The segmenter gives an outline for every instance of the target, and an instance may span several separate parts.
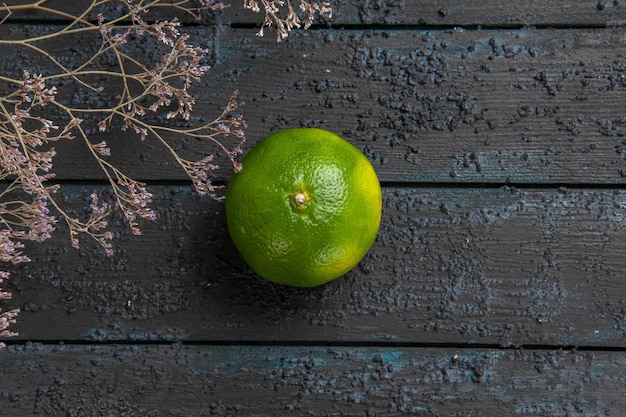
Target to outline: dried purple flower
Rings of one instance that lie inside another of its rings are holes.
[[[294,28],[301,28],[308,29],[312,24],[316,16],[323,15],[332,19],[332,9],[329,3],[324,2],[320,3],[301,0],[299,8],[306,16],[303,23],[298,14],[294,9],[290,0],[244,0],[244,9],[248,9],[258,13],[261,11],[260,3],[265,13],[263,22],[257,36],[261,37],[264,36],[264,28],[275,26],[277,30],[277,42],[285,39]],[[286,6],[286,12],[281,14]]]
[[[37,46],[38,38],[0,40],[0,44],[10,43],[12,48],[23,48],[40,53],[49,66],[43,74],[24,71],[17,79],[3,73],[0,82],[9,86],[8,93],[0,97],[0,178],[6,186],[0,192],[0,261],[16,264],[30,260],[23,252],[25,241],[42,242],[49,238],[60,220],[68,225],[71,244],[78,248],[80,236],[88,236],[97,242],[108,256],[113,254],[112,233],[107,230],[109,215],[118,207],[127,220],[133,233],[141,234],[138,219],[155,220],[156,214],[150,207],[153,198],[145,183],[130,178],[109,161],[111,150],[106,141],[94,141],[89,133],[94,127],[105,133],[119,122],[124,130],[134,131],[141,139],[160,142],[187,174],[197,192],[221,199],[216,185],[211,182],[212,171],[219,168],[211,154],[195,161],[183,158],[167,140],[172,137],[188,137],[209,141],[229,158],[235,172],[243,168],[237,159],[242,153],[247,123],[237,111],[242,107],[237,91],[232,94],[223,112],[212,121],[196,126],[182,128],[169,124],[159,124],[147,116],[165,109],[166,119],[183,119],[185,126],[194,125],[191,116],[196,101],[189,88],[211,69],[206,62],[208,50],[192,45],[176,17],[169,21],[155,22],[145,17],[149,10],[160,7],[180,12],[199,20],[204,12],[220,10],[227,6],[216,0],[181,0],[174,2],[158,0],[103,0],[88,3],[74,21],[49,37],[61,40],[78,33],[87,39],[90,34],[100,43],[94,55],[71,68]],[[92,156],[112,186],[114,202],[102,202],[97,194],[92,195],[87,218],[79,219],[65,212],[55,196],[60,185],[47,182],[54,177],[53,165],[56,154],[53,142],[78,139],[88,146]],[[244,0],[244,7],[257,12],[266,11],[259,36],[267,26],[277,26],[278,40],[283,39],[294,28],[309,27],[317,15],[331,15],[328,3],[311,3],[301,0],[299,10],[305,16],[303,21],[288,0],[259,0]],[[105,92],[105,87],[116,83],[120,92],[115,102],[99,107],[90,102],[83,107],[61,101],[57,90],[61,85],[89,91],[96,95]],[[162,53],[155,63],[142,62],[129,47],[135,42],[152,42]],[[10,6],[5,4],[0,25],[10,19],[14,10],[34,9],[67,19],[67,13],[38,7],[40,2]],[[6,328],[14,322],[19,310],[0,312],[0,337],[15,335]],[[109,21],[101,12],[105,3],[118,3],[125,12]],[[118,66],[105,73],[94,65],[105,58]],[[0,290],[0,300],[10,298],[10,293]],[[0,269],[0,283],[10,275]],[[108,79],[96,85],[93,80],[109,75]],[[89,15],[97,15],[97,23],[84,19]],[[61,117],[53,119],[46,115],[61,113]],[[95,127],[85,126],[96,117]],[[235,144],[227,146],[223,143],[234,140]]]

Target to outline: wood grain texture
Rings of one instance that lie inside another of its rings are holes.
[[[391,416],[406,415],[429,416],[618,416],[622,411],[626,380],[623,370],[626,366],[625,352],[521,351],[446,349],[311,347],[257,347],[149,346],[45,346],[31,344],[23,347],[13,346],[6,352],[0,352],[0,375],[2,381],[3,417],[18,417],[33,414],[52,417],[105,415],[126,416],[192,417],[199,416]]]
[[[315,126],[336,131],[360,148],[375,165],[384,185],[383,223],[376,243],[360,265],[343,278],[320,288],[301,290],[274,285],[253,275],[228,238],[222,203],[194,196],[184,175],[154,142],[142,143],[130,133],[89,131],[94,141],[106,139],[113,151],[112,161],[131,176],[148,181],[159,221],[142,225],[144,236],[132,236],[118,213],[111,222],[117,253],[109,259],[90,240],[74,251],[61,224],[53,240],[25,248],[33,262],[11,268],[12,276],[3,288],[15,296],[0,307],[22,309],[14,329],[21,334],[0,351],[0,415],[5,416],[373,416],[622,416],[626,391],[626,237],[623,227],[626,213],[626,119],[623,112],[626,89],[626,6],[623,1],[599,0],[501,2],[494,0],[335,0],[335,17],[277,44],[271,31],[263,38],[254,37],[262,16],[244,10],[238,0],[217,19],[186,27],[194,43],[207,49],[212,71],[193,91],[199,99],[194,113],[205,121],[218,114],[235,88],[247,103],[243,111],[249,124],[247,150],[268,134],[284,127]],[[56,172],[62,185],[60,200],[71,214],[85,215],[92,191],[111,198],[100,172],[88,160],[84,145],[77,141],[57,146]],[[0,27],[0,37],[13,39],[45,33],[61,27],[35,13],[17,15]],[[24,69],[46,72],[50,67],[26,49],[0,47],[2,73],[19,76]],[[56,59],[70,67],[94,52],[96,40],[83,37],[47,45]],[[99,97],[68,83],[59,86],[59,98],[74,105],[101,106],[114,102],[117,85],[101,80],[108,88]],[[171,137],[171,144],[191,159],[217,150],[205,143]],[[157,54],[155,47],[140,41],[132,51],[135,58],[151,62]],[[80,2],[49,0],[48,5],[75,11]],[[231,174],[225,165],[215,179],[226,182]],[[106,59],[97,68],[108,69]]]
[[[382,181],[427,183],[626,184],[626,121],[623,111],[623,98],[626,93],[626,40],[623,29],[567,30],[356,30],[322,30],[295,34],[279,45],[272,40],[255,38],[253,29],[228,29],[218,34],[204,27],[188,28],[199,45],[210,49],[214,68],[194,92],[198,98],[195,115],[203,119],[218,115],[231,93],[236,89],[247,104],[242,111],[249,124],[247,149],[273,131],[286,127],[317,126],[337,132],[363,150],[374,164]],[[117,131],[101,135],[93,125],[93,141],[107,140],[113,151],[112,161],[134,178],[155,180],[184,179],[184,173],[177,168],[162,146],[155,143],[141,143],[132,133]],[[99,179],[103,176],[89,160],[85,145],[73,142],[56,146],[64,159],[56,168],[58,179]],[[101,98],[72,88],[60,91],[60,98],[79,106],[99,106],[114,101],[116,88],[110,84]],[[191,158],[199,158],[218,149],[210,144],[170,137],[171,144]],[[32,54],[9,50],[11,68],[17,73],[30,64]],[[50,45],[61,62],[72,62],[82,55],[62,45]],[[217,180],[227,180],[231,172],[227,169],[216,173]],[[151,49],[141,45],[136,56],[149,56]],[[89,55],[89,43],[77,49]]]
[[[412,0],[408,1],[396,0],[330,0],[333,10],[333,18],[320,20],[317,24],[336,26],[370,24],[386,25],[481,26],[578,26],[587,27],[622,26],[626,21],[626,8],[622,2],[610,0],[572,0],[567,2],[556,0],[529,0],[522,2],[505,2],[494,0],[470,0],[461,2],[454,0]],[[257,25],[261,23],[263,15],[243,9],[243,0],[233,0],[222,2],[230,6],[220,13],[221,24],[248,24]],[[80,3],[61,0],[48,0],[45,5],[51,8],[77,14],[85,9]],[[148,15],[158,19],[170,19],[175,16],[185,21],[185,14],[173,13],[171,9],[153,8]],[[42,17],[42,13],[32,12],[16,13],[13,18],[36,20]],[[115,17],[122,6],[116,7],[102,7],[98,10],[108,17]],[[11,5],[32,3],[32,0],[10,0],[5,3]]]
[[[144,236],[130,236],[123,223],[113,223],[118,253],[108,260],[87,241],[81,251],[73,250],[62,230],[52,242],[28,249],[34,261],[14,269],[8,288],[14,292],[13,306],[23,309],[15,329],[23,340],[77,340],[110,341],[123,340],[250,341],[311,341],[365,343],[376,342],[493,344],[503,346],[538,345],[623,347],[626,334],[625,295],[626,243],[623,227],[626,194],[619,190],[564,190],[493,188],[385,188],[382,226],[375,245],[358,267],[343,278],[319,288],[302,290],[278,286],[257,278],[241,260],[227,234],[222,203],[196,198],[186,187],[153,186],[159,218],[156,224],[144,225]],[[96,187],[65,186],[65,195],[77,211],[88,204],[90,193],[102,190]]]
[[[431,25],[464,26],[518,26],[522,25],[563,26],[589,26],[622,25],[626,20],[626,7],[622,4],[608,0],[576,0],[567,2],[534,0],[519,2],[503,2],[495,0],[476,0],[459,2],[455,0],[412,0],[408,1],[394,0],[383,1],[375,0],[335,0],[330,2],[337,11],[332,23],[337,24]]]
[[[247,102],[246,114],[252,130],[264,132],[294,125],[323,127],[339,132],[362,149],[374,163],[383,181],[502,183],[623,183],[626,162],[622,151],[623,127],[623,73],[624,39],[622,30],[578,31],[527,30],[499,31],[404,31],[321,31],[292,38],[278,49],[248,37],[247,31],[232,31],[232,39],[221,39],[220,61],[214,72],[224,81],[232,79]],[[219,72],[228,62],[236,62],[246,70]]]

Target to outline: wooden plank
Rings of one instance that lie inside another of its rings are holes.
[[[395,2],[395,7],[376,7],[376,2],[365,2],[369,7],[362,7],[363,2],[352,0],[345,13],[351,17],[356,11],[363,22],[412,24],[447,25],[542,25],[546,26],[577,25],[621,25],[625,21],[626,13],[624,6],[617,2],[588,0],[577,0],[568,2],[550,1],[529,1],[510,3],[499,2],[495,0],[462,2],[447,0],[434,2],[426,0]]]
[[[376,243],[360,265],[346,276],[320,288],[293,289],[265,282],[251,273],[228,238],[222,203],[196,198],[186,187],[152,186],[158,217],[157,223],[144,225],[144,236],[131,236],[118,218],[113,224],[117,254],[108,260],[87,241],[80,251],[73,250],[62,230],[50,242],[27,249],[33,261],[14,269],[5,289],[14,292],[14,299],[6,305],[23,309],[13,329],[20,332],[19,340],[141,341],[146,340],[229,341],[316,341],[331,342],[473,343],[506,346],[626,346],[626,280],[626,236],[623,232],[626,196],[622,190],[600,189],[424,188],[385,188],[382,226]],[[88,205],[90,193],[102,190],[98,187],[64,186],[63,200],[76,213]]]
[[[382,181],[431,183],[626,184],[626,123],[623,112],[623,99],[626,88],[626,38],[622,29],[579,30],[456,30],[318,31],[296,34],[279,45],[272,40],[255,38],[253,29],[227,30],[216,38],[204,28],[188,28],[200,45],[211,48],[216,63],[212,71],[197,88],[196,118],[216,116],[236,88],[247,105],[242,110],[249,124],[247,149],[271,132],[285,127],[320,126],[341,134],[365,152],[375,165]],[[114,154],[113,161],[131,176],[146,179],[184,179],[184,175],[159,144],[143,144],[131,133],[98,134],[92,125],[93,141],[107,140]],[[57,146],[62,159],[55,169],[60,179],[102,179],[102,174],[91,164],[84,145],[74,142]],[[171,142],[193,159],[218,150],[210,144],[173,137]],[[32,64],[28,53],[7,52],[4,71],[17,73]],[[86,45],[73,52],[61,45],[50,45],[54,54],[65,62],[91,50]],[[61,89],[59,95],[80,106],[97,99]],[[223,170],[216,179],[227,180],[231,171]],[[150,52],[148,46],[137,49],[137,57]],[[115,92],[107,89],[104,100]]]
[[[368,0],[330,0],[333,10],[333,19],[322,19],[321,24],[342,25],[376,24],[393,25],[477,26],[519,26],[523,25],[560,26],[622,26],[626,21],[626,8],[620,1],[606,0],[574,0],[566,2],[555,0],[530,0],[512,3],[493,0],[470,0],[461,2],[454,0],[414,0],[408,1],[392,0],[383,2]],[[227,24],[260,24],[264,15],[243,9],[243,0],[223,1],[229,7],[221,13],[221,22]],[[77,3],[60,0],[47,0],[46,6],[55,9],[78,14],[84,10],[84,6],[78,7]],[[155,8],[148,14],[159,19],[170,19],[174,16],[185,17],[172,11]],[[32,12],[15,13],[14,18],[29,19],[36,20],[46,16]],[[116,7],[98,8],[107,16],[117,16]],[[13,0],[5,2],[8,6],[32,3],[30,0]]]
[[[70,2],[62,0],[46,0],[39,6],[33,6],[38,0],[11,0],[3,3],[0,12],[0,19],[6,18],[7,23],[21,22],[42,23],[58,22],[69,23],[80,17],[87,22],[97,22],[100,14],[108,21],[120,19],[129,14],[129,3],[136,5],[140,2],[144,8],[149,5],[147,12],[140,13],[145,21],[171,21],[175,19],[184,24],[201,24],[210,25],[215,24],[219,12],[210,10],[206,8],[200,13],[195,9],[200,7],[200,2],[192,0],[188,1],[168,0],[144,1],[96,1]],[[12,10],[9,15],[7,7]],[[172,7],[173,2],[176,6]]]
[[[591,31],[514,30],[482,31],[375,31],[317,32],[295,36],[279,48],[266,48],[263,41],[234,36],[220,42],[220,65],[214,69],[222,82],[231,79],[249,105],[245,111],[251,127],[266,132],[294,125],[324,127],[342,134],[362,149],[374,163],[383,180],[417,182],[624,183],[625,158],[622,151],[623,129],[623,58],[626,54],[624,33],[622,29]],[[231,67],[220,73],[222,66],[233,62],[243,69],[234,74]]]
[[[528,0],[521,2],[505,2],[494,0],[471,0],[467,1],[447,0],[413,0],[409,1],[393,0],[384,1],[366,0],[333,0],[329,1],[333,8],[333,19],[324,19],[319,23],[333,26],[370,24],[387,25],[452,26],[526,26],[530,25],[547,26],[620,26],[626,22],[626,8],[622,3],[609,0],[576,0],[565,2],[554,0],[545,1],[537,0]],[[258,15],[243,9],[242,1],[233,1],[230,8],[223,12],[223,21],[232,24],[244,23],[259,24]]]
[[[31,413],[49,416],[99,415],[218,416],[352,416],[443,415],[620,416],[626,391],[626,354],[622,352],[604,352],[393,348],[218,346],[44,346],[34,344],[25,346],[12,346],[0,355],[0,369],[3,417],[20,417]]]

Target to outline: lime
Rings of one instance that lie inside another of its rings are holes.
[[[294,128],[274,133],[257,144],[242,160],[243,170],[234,174],[227,187],[225,207],[229,232],[235,245],[248,265],[260,276],[270,281],[297,287],[312,287],[324,284],[343,275],[357,265],[373,244],[380,225],[382,205],[381,187],[372,164],[356,147],[335,134],[325,130],[313,128]]]

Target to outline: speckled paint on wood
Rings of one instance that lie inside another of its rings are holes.
[[[321,127],[337,132],[363,150],[375,166],[382,181],[430,183],[601,184],[626,184],[626,121],[623,111],[623,98],[626,93],[626,40],[621,29],[559,29],[435,30],[431,28],[368,30],[319,30],[295,34],[280,44],[254,36],[255,29],[224,30],[217,35],[205,27],[188,28],[195,41],[211,50],[213,69],[197,89],[196,115],[218,115],[232,92],[237,89],[247,105],[242,109],[249,125],[247,149],[271,132],[281,128],[305,126]],[[100,134],[93,129],[94,141],[106,139],[113,152],[112,161],[125,168],[132,177],[157,180],[184,179],[184,174],[158,145],[146,146],[132,133]],[[83,162],[90,159],[84,147],[59,143],[58,152],[67,159],[56,166],[58,179],[103,179],[96,165]],[[172,137],[168,139],[188,152],[189,157],[201,158],[208,152],[220,152],[206,143]],[[90,94],[60,89],[60,97],[70,94],[75,105],[103,105]],[[88,50],[52,46],[61,62],[69,62]],[[9,53],[16,74],[29,65],[29,53]],[[113,99],[116,89],[111,85],[100,100]],[[216,179],[228,180],[229,169],[216,172]],[[152,53],[144,45],[135,52],[139,56]],[[227,168],[229,162],[221,158],[218,162]]]
[[[466,0],[462,2],[454,0],[385,0],[330,0],[333,10],[333,19],[323,19],[318,24],[323,27],[343,27],[347,25],[401,25],[445,27],[450,26],[517,27],[521,26],[570,27],[599,27],[623,25],[626,21],[626,7],[618,0],[572,0],[565,2],[557,0],[527,0],[523,2],[504,2],[497,0]],[[243,8],[243,1],[223,2],[230,6],[218,14],[221,23],[236,25],[259,25],[260,15]],[[73,13],[82,11],[78,3],[61,0],[47,0],[45,6]],[[42,17],[41,13],[30,11],[15,13],[14,18],[36,20]],[[113,19],[122,6],[101,7],[98,11]],[[166,9],[154,8],[149,14],[159,19],[171,18]],[[33,0],[10,0],[5,4],[12,5],[29,3]],[[194,22],[189,16],[180,15],[182,22]],[[267,36],[271,38],[274,32],[269,31]]]
[[[131,236],[119,215],[111,223],[117,246],[115,257],[108,259],[88,240],[78,252],[71,248],[62,228],[52,241],[28,249],[34,262],[14,268],[8,287],[16,298],[3,306],[23,309],[15,328],[21,333],[0,356],[0,404],[2,416],[228,416],[387,416],[403,414],[442,416],[616,416],[624,410],[626,329],[626,238],[624,234],[626,159],[624,104],[626,68],[625,5],[616,1],[402,1],[336,0],[336,26],[323,24],[277,45],[271,33],[259,40],[250,24],[257,16],[233,6],[220,17],[235,27],[214,28],[202,25],[185,28],[197,43],[208,48],[214,69],[197,90],[196,114],[217,115],[233,89],[239,89],[244,100],[250,146],[276,128],[318,125],[338,132],[366,152],[384,181],[384,220],[377,242],[362,264],[344,278],[311,291],[281,287],[256,278],[238,256],[227,235],[222,205],[193,195],[179,170],[156,149],[125,133],[95,137],[109,141],[118,164],[153,189],[159,221],[144,226],[144,237]],[[89,206],[89,193],[106,189],[77,147],[59,147],[58,171],[63,200],[74,214]],[[18,72],[33,65],[28,54],[3,49],[2,70]],[[63,63],[89,53],[86,39],[52,48]],[[0,37],[50,30],[49,22],[30,24],[0,25]],[[190,156],[206,154],[205,144],[182,141]],[[97,105],[97,97],[75,94],[76,103]],[[153,52],[144,44],[134,52],[140,57]],[[216,178],[226,181],[230,172],[223,170]]]
[[[626,336],[625,295],[626,243],[623,227],[626,192],[607,189],[556,189],[384,187],[383,224],[373,248],[357,268],[343,278],[324,287],[305,291],[273,285],[254,276],[238,255],[227,234],[222,203],[197,198],[187,186],[151,186],[159,218],[155,224],[143,223],[144,236],[132,237],[119,217],[112,225],[117,236],[115,257],[107,259],[87,240],[80,252],[71,248],[62,230],[49,244],[35,246],[30,253],[34,262],[15,268],[9,287],[15,294],[13,305],[24,310],[16,327],[22,340],[112,340],[283,341],[454,343],[482,343],[499,345],[622,346]],[[89,204],[89,194],[107,188],[64,185],[63,194],[79,208]]]
[[[222,346],[48,346],[33,344],[0,352],[0,375],[2,382],[3,417],[21,417],[30,413],[47,416],[186,416],[392,416],[403,415],[434,416],[511,416],[515,415],[588,416],[616,416],[622,411],[626,361],[625,352],[593,352],[526,350],[443,349],[348,347]]]
[[[466,0],[461,2],[457,0],[331,0],[336,13],[329,26],[342,27],[346,25],[398,25],[450,27],[470,26],[499,27],[539,26],[552,27],[591,27],[620,26],[626,22],[626,8],[622,2],[611,0],[572,0],[568,1],[548,0],[527,0],[523,2],[507,2],[496,0]],[[235,2],[232,7],[223,12],[225,22],[254,24],[258,22],[254,13],[242,9],[241,2]]]

